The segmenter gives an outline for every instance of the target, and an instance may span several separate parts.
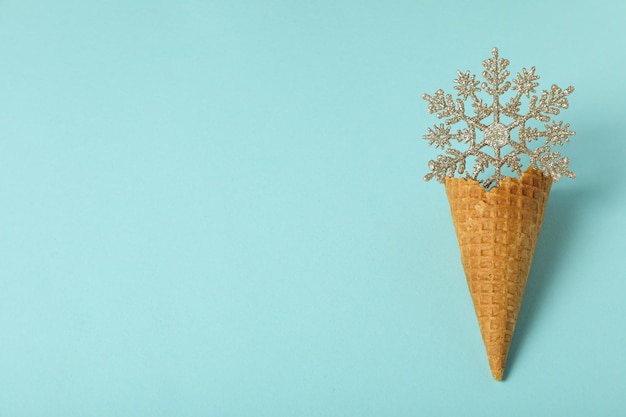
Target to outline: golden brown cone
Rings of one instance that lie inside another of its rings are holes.
[[[493,376],[498,381],[502,380],[507,357],[526,285],[552,182],[552,178],[544,176],[541,171],[529,168],[518,178],[505,177],[498,186],[486,191],[477,181],[457,178],[446,178],[445,185],[461,254],[461,258]]]

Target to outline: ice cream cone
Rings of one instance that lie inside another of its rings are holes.
[[[458,178],[446,178],[445,185],[461,254],[461,259],[485,346],[492,374],[496,380],[502,380],[507,357],[522,301],[552,182],[551,178],[532,168],[528,168],[519,178],[505,178],[495,187],[487,191],[476,181]]]

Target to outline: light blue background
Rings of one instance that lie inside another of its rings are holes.
[[[349,1],[12,1],[0,1],[0,416],[566,416],[619,415],[626,412],[626,287],[623,264],[626,228],[623,162],[626,155],[624,128],[626,9],[623,2]],[[575,84],[570,107],[562,116],[578,134],[564,150],[579,178],[554,185],[504,382],[493,382],[467,290],[443,186],[421,180],[434,153],[420,137],[437,120],[428,114],[420,94],[442,88],[451,92],[457,69],[477,71],[496,45],[514,72],[536,64],[543,86]]]

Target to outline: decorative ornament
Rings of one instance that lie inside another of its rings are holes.
[[[551,116],[559,114],[561,109],[567,109],[569,105],[567,97],[575,90],[571,85],[563,90],[555,84],[548,90],[543,90],[540,95],[535,94],[539,76],[535,74],[535,67],[518,73],[512,84],[507,79],[511,72],[507,69],[510,61],[499,57],[497,48],[492,48],[492,57],[482,62],[485,69],[482,74],[485,80],[481,84],[468,70],[464,73],[457,71],[458,77],[454,80],[457,98],[439,89],[432,96],[424,93],[423,98],[429,102],[428,111],[445,122],[428,129],[423,138],[436,148],[445,149],[447,155],[440,155],[429,163],[430,172],[424,177],[427,181],[434,178],[443,183],[446,177],[454,177],[455,173],[465,174],[465,178],[477,180],[486,188],[498,184],[505,177],[502,172],[504,166],[521,176],[522,165],[520,156],[526,155],[530,160],[529,166],[541,171],[557,182],[563,175],[573,179],[576,175],[568,170],[569,160],[561,157],[560,153],[551,149],[556,145],[564,145],[575,132],[569,130],[569,124],[551,121]],[[476,94],[484,91],[493,98],[491,104],[487,104]],[[452,147],[453,140],[469,145],[465,151],[460,151]],[[528,99],[528,111],[523,115],[520,111],[523,95]],[[465,115],[465,103],[470,98],[474,116]],[[475,161],[471,175],[466,169],[467,161],[473,157]],[[493,173],[484,180],[479,180],[479,175],[486,172],[487,168],[492,168]],[[499,102],[509,90],[515,91],[504,105]],[[465,127],[451,133],[451,126],[464,121]],[[533,121],[543,122],[543,130],[526,124]],[[530,145],[537,142],[541,138],[545,138],[545,143],[533,149]]]
[[[509,80],[509,61],[499,57],[497,48],[492,48],[492,57],[483,62],[483,83],[479,82],[473,74],[457,72],[456,86],[457,98],[438,89],[432,96],[424,93],[423,98],[429,103],[427,111],[445,122],[434,126],[422,137],[446,153],[429,162],[430,173],[425,176],[426,181],[435,178],[445,186],[461,254],[461,259],[493,376],[497,381],[503,378],[507,357],[521,305],[552,182],[564,176],[574,178],[575,174],[568,169],[569,160],[551,147],[565,144],[575,132],[569,130],[570,125],[550,118],[569,106],[567,97],[575,90],[572,86],[562,89],[556,85],[537,94],[535,88],[539,86],[535,66],[518,74],[511,84]],[[465,115],[465,103],[470,98],[474,116]],[[493,98],[490,105],[477,95],[483,91]],[[452,147],[453,140],[467,146],[466,151],[461,151]],[[522,97],[527,99],[527,111],[522,115]],[[523,172],[522,157],[528,161],[527,169]],[[453,133],[452,126],[459,123],[464,125]],[[471,173],[466,169],[468,164],[473,164]],[[516,177],[505,175],[507,169]],[[454,178],[457,173],[465,177]],[[538,144],[540,139],[545,139],[543,144]]]

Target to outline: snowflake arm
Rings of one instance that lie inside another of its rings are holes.
[[[428,108],[428,112],[435,115],[439,119],[446,119],[445,124],[454,124],[462,120],[466,122],[469,127],[474,127],[480,130],[484,130],[488,127],[481,123],[481,118],[477,117],[470,117],[465,114],[465,106],[463,101],[458,98],[454,100],[451,94],[445,94],[442,89],[436,91],[433,95],[423,94],[422,98],[429,102]],[[487,113],[484,117],[488,117]]]
[[[550,115],[558,115],[561,109],[567,109],[569,106],[569,102],[567,96],[574,91],[574,87],[570,86],[563,90],[555,84],[551,86],[551,91],[545,90],[542,91],[540,96],[534,95],[530,97],[529,110],[527,114],[514,122],[510,127],[513,128],[522,125],[527,121],[534,118],[535,119],[542,122],[546,122],[550,121]]]
[[[517,73],[517,77],[514,81],[514,85],[511,90],[518,90],[518,98],[523,94],[528,98],[530,94],[535,92],[535,87],[539,87],[539,83],[536,82],[540,77],[534,74],[536,69],[534,66],[528,72],[525,67],[522,69],[522,73]]]
[[[522,73],[517,73],[516,79],[513,82],[513,86],[510,90],[517,91],[516,95],[510,99],[502,109],[502,113],[511,118],[516,119],[520,117],[519,113],[521,104],[521,99],[524,94],[528,99],[531,93],[535,93],[535,88],[540,84],[535,81],[540,78],[539,76],[534,74],[535,70],[534,65],[529,71],[524,68],[522,69]]]
[[[423,136],[423,138],[429,141],[429,145],[434,145],[436,150],[438,148],[444,149],[446,146],[450,146],[450,140],[454,137],[450,133],[450,126],[444,126],[444,124],[434,125],[434,130],[430,128],[428,130],[428,134]]]
[[[576,174],[568,170],[569,158],[565,157],[561,158],[560,153],[556,151],[550,152],[551,148],[547,145],[538,148],[530,154],[531,166],[534,168],[542,171],[553,178],[554,181],[558,181],[564,176],[574,179]]]
[[[502,108],[499,102],[499,97],[508,91],[511,86],[510,82],[506,80],[510,73],[508,69],[509,61],[499,57],[497,48],[492,48],[492,57],[482,62],[485,69],[482,74],[486,81],[481,84],[481,87],[494,98],[492,106],[495,122],[499,122],[499,115]]]
[[[482,90],[477,86],[481,83],[475,79],[475,75],[471,74],[467,70],[464,74],[457,70],[458,78],[453,81],[458,84],[454,89],[458,90],[458,95],[463,97],[463,100],[465,100],[469,97],[471,97],[475,103],[478,100],[476,93]]]
[[[563,126],[563,122],[561,121],[558,122],[552,121],[552,124],[545,123],[546,131],[539,134],[546,137],[546,144],[558,145],[562,145],[566,142],[569,142],[569,137],[576,134],[574,132],[569,130],[570,124],[568,123]]]

